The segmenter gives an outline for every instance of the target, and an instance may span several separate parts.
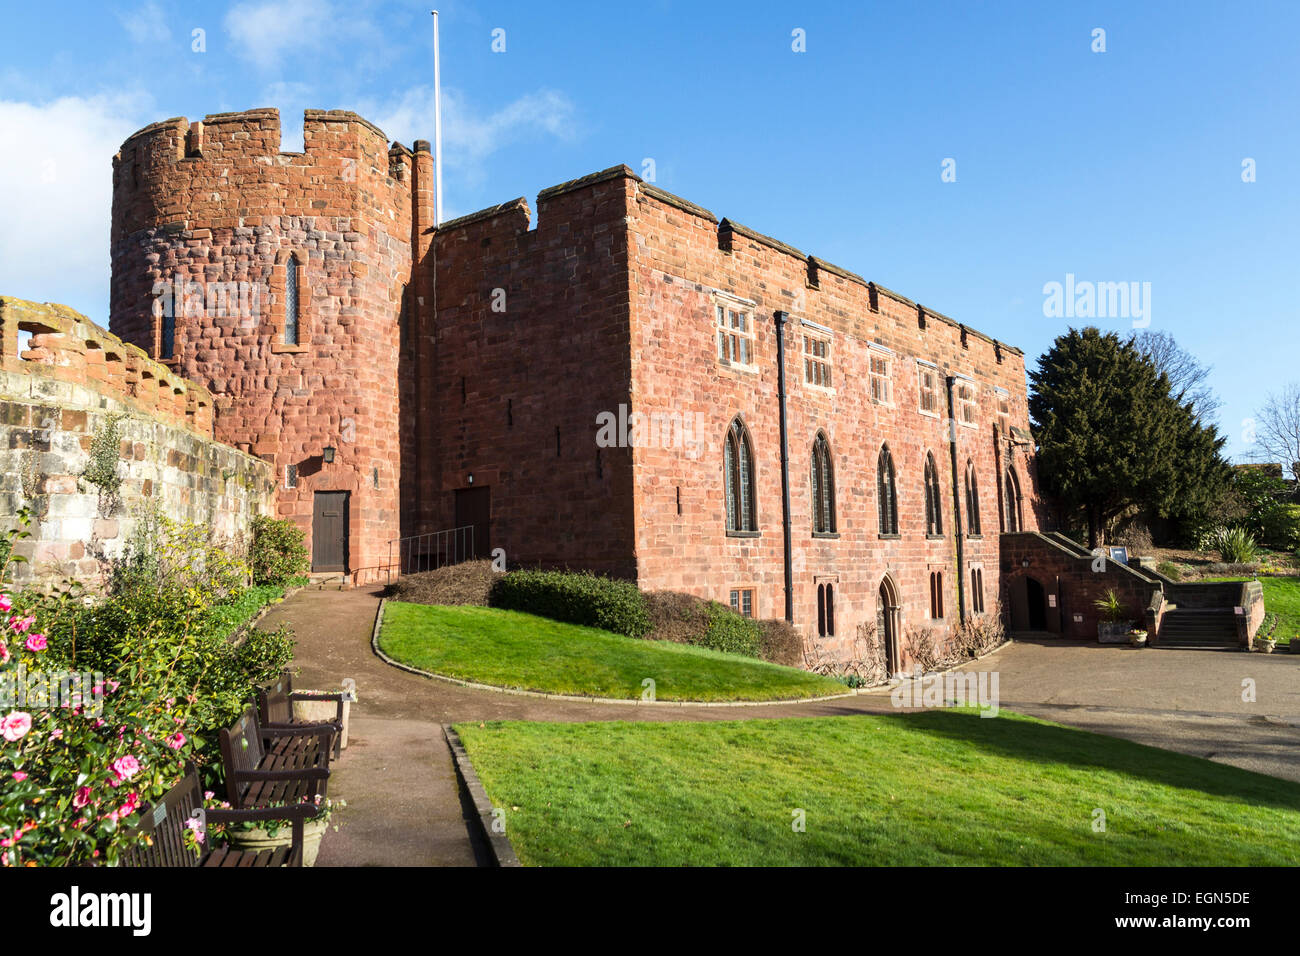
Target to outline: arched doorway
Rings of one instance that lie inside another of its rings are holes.
[[[882,579],[878,592],[877,613],[877,632],[883,645],[888,676],[892,677],[901,667],[898,643],[899,629],[899,609],[896,590],[890,578],[887,576]]]
[[[1032,576],[1024,575],[1016,580],[1012,588],[1011,617],[1012,629],[1018,631],[1044,631],[1057,629],[1049,627],[1047,592],[1042,583]]]

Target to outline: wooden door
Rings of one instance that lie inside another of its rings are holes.
[[[346,572],[348,559],[348,492],[316,492],[314,496],[312,534],[312,572]]]
[[[461,559],[486,558],[491,557],[490,528],[491,512],[490,491],[488,487],[457,489],[455,495],[455,528],[473,527],[469,541],[458,541],[457,546],[461,551]]]

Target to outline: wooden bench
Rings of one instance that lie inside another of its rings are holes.
[[[251,705],[234,725],[220,730],[220,743],[230,805],[237,809],[315,802],[325,797],[329,774],[329,765],[335,732],[327,725],[304,725],[290,729],[274,729],[262,727]]]
[[[310,692],[293,690],[291,672],[286,669],[275,683],[256,687],[259,721],[264,731],[295,730],[302,731],[309,728],[328,727],[333,731],[333,753],[335,760],[340,756],[343,727],[344,702],[347,696],[345,692]],[[314,722],[294,719],[292,701],[334,701],[336,705],[336,715],[333,721]]]
[[[304,822],[318,811],[310,804],[252,809],[203,809],[203,792],[197,771],[190,765],[186,776],[157,802],[142,807],[140,829],[147,839],[128,850],[121,865],[137,867],[263,867],[302,866]],[[227,846],[213,847],[211,832],[207,831],[199,853],[186,846],[184,836],[189,822],[201,810],[205,825],[254,821],[289,820],[292,825],[292,839],[289,845],[258,851],[244,851]]]

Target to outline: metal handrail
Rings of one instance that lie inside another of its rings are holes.
[[[400,575],[432,570],[463,562],[475,555],[474,526],[469,525],[456,528],[393,539],[389,542],[388,577],[390,581],[394,570]]]

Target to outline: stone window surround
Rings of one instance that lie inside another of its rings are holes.
[[[977,385],[974,379],[968,376],[960,374],[954,374],[954,398],[956,423],[960,426],[966,428],[977,428],[979,406]],[[972,407],[972,419],[968,422],[963,414],[963,404]],[[961,399],[960,390],[963,386],[969,387],[970,399]]]
[[[809,381],[807,366],[809,355],[806,340],[811,338],[825,343],[827,353],[824,359],[814,356],[811,360],[825,364],[830,381],[834,382],[833,367],[833,329],[802,317],[799,321],[800,335],[803,340],[799,351],[804,363],[803,385],[827,394],[833,394],[835,390],[834,385],[823,385]]]
[[[757,337],[755,327],[755,316],[756,302],[719,289],[712,289],[709,294],[710,298],[710,314],[712,321],[711,325],[714,345],[715,364],[721,367],[744,373],[758,373],[757,348]],[[718,330],[724,328],[717,323],[717,308],[745,313],[746,319],[746,331],[738,334],[727,325],[728,334],[744,336],[749,342],[749,364],[722,360],[716,355]]]
[[[893,383],[892,379],[895,354],[892,350],[883,345],[873,341],[868,341],[868,399],[874,404],[889,408],[895,407]],[[884,400],[876,399],[871,393],[871,380],[881,377],[885,383],[886,396]],[[872,371],[870,363],[873,358],[885,361],[885,370],[883,374],[878,374]]]
[[[277,253],[272,271],[271,285],[272,293],[269,309],[272,331],[271,353],[275,354],[290,353],[303,353],[310,350],[304,343],[309,340],[311,332],[311,286],[307,279],[307,256],[305,252],[282,247]],[[297,269],[298,321],[298,344],[285,344],[284,339],[286,323],[285,302],[287,270],[291,261]]]
[[[940,410],[942,404],[940,383],[942,379],[942,372],[937,364],[923,359],[916,359],[917,369],[918,399],[918,413],[924,416],[938,419],[942,417]],[[932,411],[924,409],[921,405],[920,398],[924,391],[921,382],[921,376],[928,371],[934,376],[933,392],[935,397],[935,407]]]
[[[758,607],[758,589],[755,584],[748,582],[728,585],[728,599],[727,606],[732,608],[739,614],[744,615],[743,593],[748,591],[750,595],[750,613],[749,618],[759,620]],[[733,607],[730,602],[731,592],[737,592],[737,604]]]

